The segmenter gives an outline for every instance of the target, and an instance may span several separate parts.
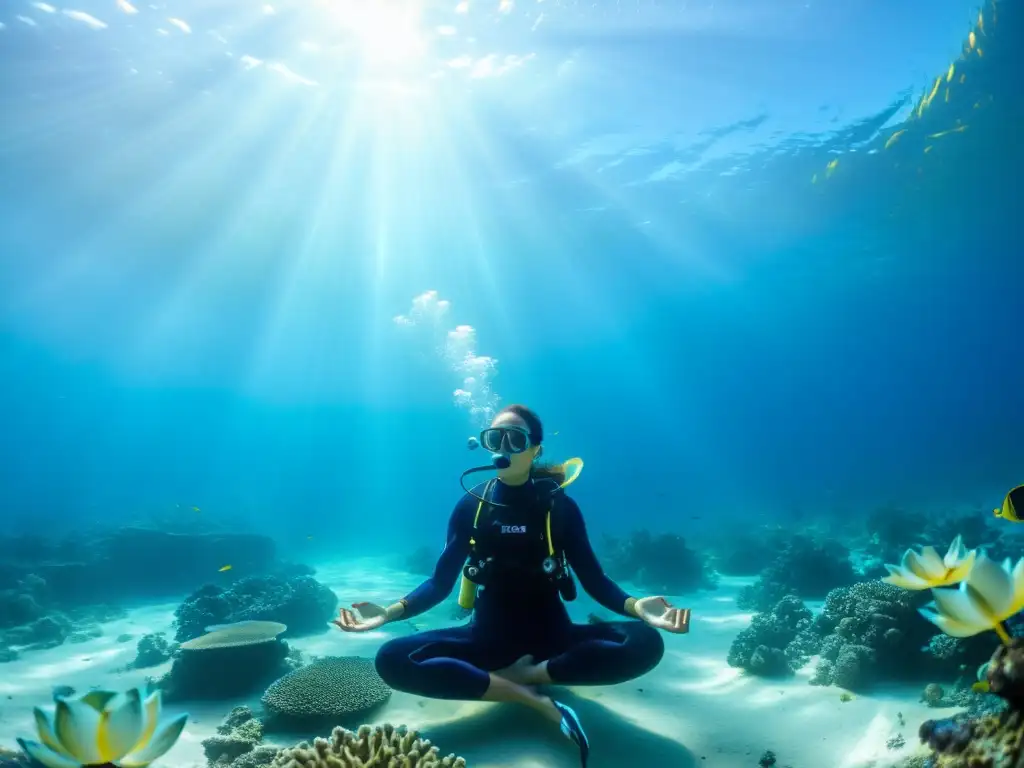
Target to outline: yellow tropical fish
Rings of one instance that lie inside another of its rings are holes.
[[[959,133],[963,132],[967,129],[967,125],[960,125],[960,126],[931,134],[927,137],[932,139],[939,138],[955,133]]]
[[[971,685],[971,690],[980,693],[987,693],[991,689],[987,679],[987,673],[989,666],[989,661],[980,666],[977,672],[977,681]]]
[[[976,36],[974,31],[970,31],[968,38],[969,48],[973,50],[976,44]]]
[[[233,566],[231,564],[223,566],[217,570],[220,572],[226,572],[232,570]]]
[[[1019,523],[1023,521],[1018,514],[1018,509],[1024,510],[1024,485],[1020,485],[1011,490],[1006,496],[1000,508],[993,509],[994,517],[1005,519],[1011,522]]]
[[[889,149],[899,138],[902,135],[906,132],[906,129],[901,129],[894,132],[887,140],[884,145],[884,149]]]
[[[947,83],[951,81],[954,75],[955,69],[955,63],[951,63],[948,69],[946,79]]]
[[[881,580],[893,585],[912,590],[921,590],[958,584],[968,577],[977,557],[977,550],[966,550],[961,536],[957,536],[950,545],[944,557],[940,557],[934,547],[926,546],[918,553],[911,549],[906,550],[899,565],[885,564],[889,574]]]
[[[197,506],[193,506],[191,507],[192,511],[197,512],[197,513],[201,511],[199,507]]]

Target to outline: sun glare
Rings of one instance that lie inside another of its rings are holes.
[[[367,63],[386,65],[408,64],[422,57],[426,51],[427,43],[421,23],[419,3],[399,0],[363,0],[359,3],[345,4],[337,13],[340,22],[354,37],[360,48],[362,57]]]

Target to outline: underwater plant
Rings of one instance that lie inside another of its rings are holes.
[[[962,537],[958,535],[950,545],[944,557],[940,557],[935,548],[931,546],[924,546],[919,553],[911,549],[906,550],[899,565],[884,564],[889,574],[883,581],[905,589],[918,590],[940,587],[961,583],[971,571],[977,557],[977,550],[968,551],[963,544]]]
[[[922,615],[947,634],[954,637],[969,637],[990,630],[996,632],[1003,644],[1009,646],[1011,642],[1011,637],[1003,622],[1024,609],[1024,557],[1013,568],[1008,558],[1000,565],[981,554],[976,559],[969,573],[957,589],[933,589],[934,603],[921,610]]]
[[[33,709],[39,741],[18,739],[19,745],[30,757],[47,768],[80,768],[84,766],[126,768],[143,768],[163,756],[177,742],[189,715],[185,714],[161,723],[162,700],[160,692],[156,691],[145,697],[140,689],[134,688],[123,693],[101,690],[94,690],[75,698],[57,698],[53,718],[39,708]]]

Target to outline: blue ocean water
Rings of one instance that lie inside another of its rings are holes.
[[[714,527],[737,517],[850,516],[886,502],[927,509],[987,507],[1017,480],[1023,464],[1020,325],[1014,287],[1021,276],[1015,196],[1020,171],[1018,6],[1003,1],[1004,29],[982,31],[975,51],[966,42],[979,8],[961,0],[931,3],[703,2],[494,3],[354,6],[298,2],[257,5],[83,1],[72,7],[9,0],[0,12],[0,254],[3,437],[0,479],[8,527],[53,530],[194,505],[301,544],[311,534],[334,552],[340,532],[371,519],[416,541],[435,534],[457,494],[466,437],[480,425],[451,398],[462,377],[435,349],[445,339],[404,333],[391,320],[428,289],[450,304],[441,330],[472,326],[477,354],[497,359],[492,386],[502,402],[528,402],[559,435],[549,451],[586,458],[586,479],[576,491],[594,525],[611,530],[636,522],[663,528]],[[914,113],[938,75],[942,81],[926,112]]]
[[[917,691],[889,700],[884,685],[942,681],[961,707],[996,635],[954,643],[876,581],[904,548],[953,539],[1010,557],[1020,554],[1017,526],[990,513],[1024,477],[1024,332],[1016,300],[1024,273],[1019,244],[1024,13],[1020,0],[906,2],[793,0],[275,0],[249,4],[190,0],[2,0],[0,7],[0,504],[0,747],[9,745],[52,686],[124,685],[134,643],[195,640],[207,625],[255,619],[289,624],[305,663],[322,655],[372,656],[385,640],[453,623],[448,606],[360,638],[325,630],[337,603],[396,600],[425,576],[442,543],[463,470],[484,460],[466,446],[504,404],[526,403],[545,420],[544,459],[583,458],[586,469],[572,488],[600,557],[616,580],[694,602],[693,636],[668,638],[666,661],[640,687],[622,686],[583,718],[618,741],[637,690],[669,725],[650,755],[722,759],[719,736],[662,703],[691,686],[749,685],[744,703],[777,694],[758,678],[773,661],[795,675],[819,654],[831,685],[865,692],[848,721],[916,720]],[[423,721],[473,758],[492,749],[467,735],[421,702]],[[752,611],[780,621],[785,608],[795,623],[770,647],[749,640]],[[220,613],[189,608],[207,597],[203,579],[252,598]],[[190,724],[196,742],[238,702],[226,694]],[[689,689],[679,711],[734,717]],[[840,648],[866,672],[853,683],[839,671]],[[854,640],[838,631],[881,600]],[[767,739],[759,732],[734,746],[749,753]],[[805,706],[830,729],[822,698]],[[686,578],[657,580],[683,560]],[[246,690],[254,707],[269,678]],[[686,538],[645,540],[639,529]],[[572,606],[579,623],[591,604]]]

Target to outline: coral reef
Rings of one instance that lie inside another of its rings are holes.
[[[823,612],[814,620],[815,629],[821,637],[821,668],[814,677],[822,684],[833,684],[852,689],[864,688],[875,676],[891,680],[920,679],[937,673],[934,658],[920,652],[928,644],[935,631],[918,613],[927,601],[927,593],[909,591],[880,581],[871,581],[833,590],[826,598]]]
[[[791,675],[797,669],[805,664],[808,658],[818,651],[818,637],[811,632],[813,615],[797,596],[789,595],[780,600],[772,610],[756,614],[749,627],[740,632],[731,645],[727,660],[731,666],[742,668],[754,674],[764,676],[780,676]]]
[[[745,610],[768,611],[787,595],[795,595],[804,599],[819,599],[825,597],[830,590],[853,583],[856,576],[849,558],[849,552],[843,545],[831,540],[819,541],[806,536],[794,536],[785,545],[755,583],[740,590],[737,600],[737,606]]]
[[[134,668],[143,668],[157,666],[170,659],[176,649],[175,645],[165,638],[163,632],[144,635],[138,642],[136,657],[130,666]]]
[[[438,749],[428,740],[421,739],[417,732],[387,725],[373,728],[363,725],[356,733],[336,726],[328,739],[318,738],[312,744],[302,743],[295,747],[281,751],[272,764],[273,768],[389,768],[400,765],[406,768],[465,768],[466,763],[463,758],[452,755],[440,757]]]
[[[624,540],[606,536],[605,544],[608,551],[603,562],[605,569],[612,578],[631,581],[652,594],[678,595],[700,589],[711,589],[717,587],[717,575],[710,569],[702,556],[687,547],[685,539],[675,534],[653,535],[645,530],[637,530]]]
[[[279,723],[316,725],[325,722],[345,722],[362,715],[386,702],[390,698],[391,690],[377,674],[373,660],[359,657],[325,657],[282,677],[271,685],[263,695],[262,702],[267,714]]]
[[[1006,708],[1001,712],[974,717],[962,716],[940,720],[929,720],[922,724],[919,731],[920,738],[933,752],[927,763],[933,768],[1015,768],[1024,762],[1024,640],[1016,639],[1009,645],[1000,646],[994,654],[987,670],[987,681],[992,692],[1006,702]]]
[[[711,563],[715,570],[724,574],[742,576],[751,576],[758,575],[773,562],[779,550],[783,548],[792,534],[782,529],[766,527],[760,530],[739,532],[734,536],[719,536],[706,543]]]
[[[948,680],[964,676],[992,653],[992,635],[959,639],[940,634],[918,613],[928,600],[928,593],[909,591],[877,580],[834,589],[826,598],[822,613],[812,619],[811,613],[795,595],[786,596],[768,610],[755,614],[749,627],[741,631],[732,643],[728,657],[728,664],[762,676],[788,675],[803,666],[812,655],[821,656],[810,680],[813,685],[834,685],[852,690],[862,690],[876,679],[914,681]],[[970,696],[958,689],[951,692],[943,706]]]
[[[25,753],[9,750],[0,746],[0,768],[32,768],[31,760]]]
[[[0,590],[0,629],[5,629],[29,623],[42,617],[45,611],[42,606],[48,602],[48,592],[45,580],[33,573],[28,573],[24,578],[17,580],[13,588]]]
[[[214,631],[182,644],[169,672],[158,683],[169,700],[223,699],[254,692],[270,681],[294,669],[289,660],[289,646],[278,638],[284,629],[283,625],[270,622],[243,622],[238,624],[213,627]]]
[[[0,612],[12,624],[26,622],[41,616],[22,595],[34,596],[24,583],[32,576],[42,579],[46,587],[46,600],[63,609],[115,599],[181,594],[206,580],[227,562],[235,568],[223,577],[233,581],[236,574],[267,573],[274,567],[275,550],[273,542],[267,537],[232,533],[170,533],[165,530],[137,527],[124,527],[110,531],[72,534],[62,541],[50,542],[40,539],[0,538]],[[8,613],[7,606],[15,597],[17,613]]]
[[[275,576],[243,578],[226,589],[210,584],[206,585],[189,596],[175,611],[176,623],[175,639],[179,641],[189,640],[203,633],[208,626],[253,620],[279,622],[287,625],[289,635],[293,636],[326,631],[337,606],[337,598],[329,588],[307,575],[291,576]]]
[[[261,744],[263,736],[262,722],[255,718],[248,707],[235,707],[217,729],[217,734],[202,741],[203,749],[210,766],[236,766],[240,758],[250,754]],[[263,752],[268,765],[277,753],[276,748]]]

